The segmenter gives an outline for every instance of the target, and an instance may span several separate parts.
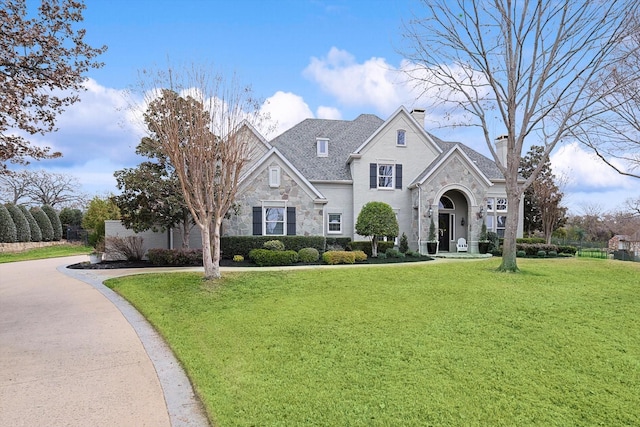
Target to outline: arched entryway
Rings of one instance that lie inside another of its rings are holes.
[[[469,204],[464,194],[457,190],[448,190],[441,196],[438,206],[438,229],[439,251],[446,251],[455,250],[455,244],[460,237],[464,238],[468,240],[468,220]]]

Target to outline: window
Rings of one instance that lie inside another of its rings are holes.
[[[507,209],[507,199],[502,198],[498,198],[496,202],[496,210],[499,211],[506,211]]]
[[[497,224],[496,231],[499,237],[504,237],[505,233],[506,223],[507,216],[498,216],[496,217],[497,221]]]
[[[264,207],[264,225],[265,235],[284,235],[285,213],[285,207]]]
[[[378,164],[378,188],[393,188],[393,169],[394,169],[393,165],[387,164]]]
[[[280,169],[278,166],[274,166],[269,168],[269,186],[272,187],[279,187],[280,185]]]
[[[397,138],[396,142],[397,146],[406,146],[406,131],[404,130],[398,130],[397,133]]]
[[[492,198],[488,198],[487,201],[487,211],[490,212],[494,211],[494,199]]]
[[[285,207],[285,201],[265,201],[261,206],[253,206],[253,235],[296,235],[296,208],[292,206]]]
[[[402,189],[402,164],[382,163],[370,163],[370,188],[373,189]]]
[[[342,233],[342,214],[338,213],[332,213],[328,214],[328,233]]]
[[[453,201],[447,196],[442,196],[439,202],[439,209],[455,209],[455,207]]]
[[[327,157],[328,155],[328,145],[329,139],[323,138],[317,138],[317,156],[320,157]]]

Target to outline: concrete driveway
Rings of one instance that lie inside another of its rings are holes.
[[[59,267],[87,260],[85,256],[0,264],[0,426],[204,426],[208,424],[182,370],[160,338],[139,314],[117,295],[101,285],[102,277],[91,277],[91,273],[77,274]]]

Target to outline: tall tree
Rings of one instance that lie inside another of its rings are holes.
[[[28,163],[27,158],[39,159],[59,157],[61,153],[51,152],[49,147],[32,146],[26,138],[13,132],[17,128],[31,135],[54,131],[56,118],[65,108],[79,100],[78,92],[83,89],[84,73],[90,69],[103,66],[94,59],[106,50],[106,46],[92,49],[84,40],[86,30],[75,27],[83,20],[82,12],[85,8],[83,0],[42,0],[37,10],[29,10],[27,0],[0,0],[0,173],[7,171],[7,161],[24,164]]]
[[[553,232],[564,223],[567,209],[561,205],[564,194],[557,184],[557,179],[552,171],[549,158],[544,159],[544,146],[532,146],[521,162],[520,173],[524,178],[528,178],[538,166],[540,162],[545,162],[533,184],[524,191],[524,229],[530,235],[537,231],[542,232],[549,245]]]
[[[159,150],[160,146],[159,142],[148,137],[144,137],[135,152],[151,160],[143,162],[135,168],[129,168],[114,172],[117,182],[117,187],[123,192],[113,198],[121,211],[121,220],[126,227],[138,232],[151,229],[155,231],[178,227],[182,228],[182,248],[188,248],[190,232],[193,225],[190,211],[183,197],[178,177],[169,159]],[[184,124],[188,123],[185,117]]]
[[[42,170],[24,170],[20,171],[8,171],[0,176],[0,198],[4,198],[8,202],[16,204],[21,203],[33,206],[48,205],[54,207],[82,207],[86,205],[88,197],[81,189],[81,184],[77,178],[69,174],[55,173]]]
[[[619,48],[634,29],[625,16],[639,9],[636,0],[572,0],[556,1],[534,0],[423,0],[427,17],[415,19],[407,24],[406,37],[410,45],[407,57],[415,66],[407,66],[409,75],[435,102],[452,108],[450,118],[454,125],[478,126],[482,131],[486,143],[505,179],[508,207],[501,271],[518,271],[516,259],[516,235],[518,227],[520,201],[524,191],[534,182],[543,166],[543,161],[525,182],[519,182],[518,171],[526,139],[531,136],[544,143],[545,159],[560,140],[568,136],[580,121],[603,112],[593,96],[604,96],[587,90],[597,79],[602,71],[620,62],[623,58]],[[497,154],[492,142],[497,135],[490,134],[497,126],[496,119],[507,135],[506,163]]]
[[[160,143],[160,149],[170,160],[178,177],[185,201],[202,236],[204,275],[206,279],[220,278],[220,229],[223,219],[234,203],[242,170],[249,160],[254,141],[250,132],[243,131],[242,124],[245,120],[257,127],[260,116],[260,102],[252,96],[251,88],[240,86],[235,77],[229,80],[220,74],[215,74],[205,68],[191,67],[179,72],[170,68],[167,73],[146,74],[146,102],[148,106],[144,118],[152,138]]]

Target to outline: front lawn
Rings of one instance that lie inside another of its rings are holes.
[[[321,268],[297,271],[225,273],[221,286],[215,289],[201,279],[201,274],[149,274],[109,280],[108,285],[131,301],[163,334],[186,369],[215,426],[255,425],[469,426],[543,426],[640,425],[640,324],[640,264],[588,259],[518,260],[522,274],[495,274],[499,259],[483,261],[432,263],[386,267]]]
[[[64,244],[62,245],[57,245],[31,249],[26,251],[13,253],[0,253],[0,263],[4,263],[40,259],[62,257],[77,255],[89,254],[93,250],[91,247],[74,244]]]

